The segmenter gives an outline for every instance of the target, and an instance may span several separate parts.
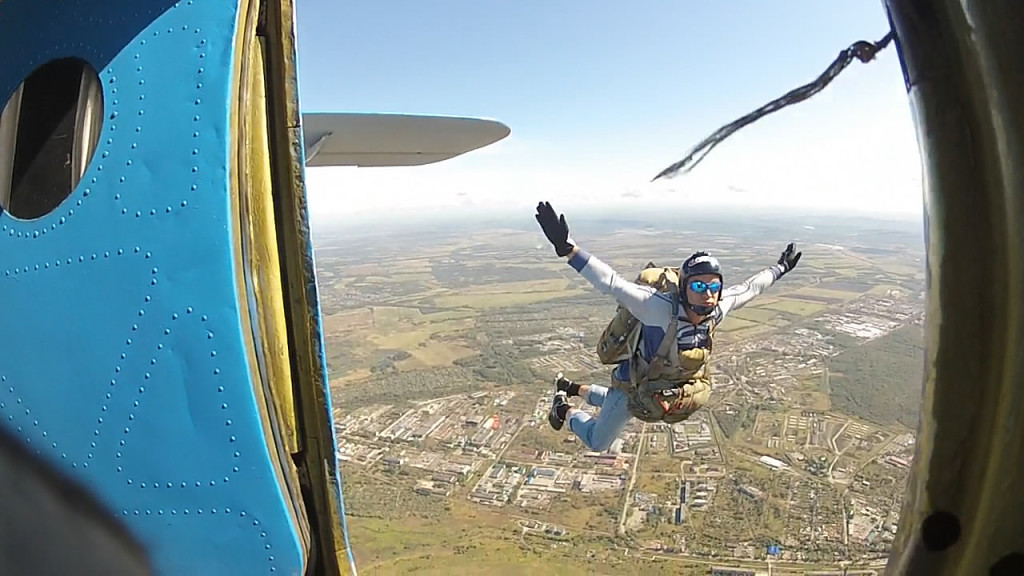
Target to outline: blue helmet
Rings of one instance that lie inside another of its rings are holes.
[[[699,275],[711,274],[719,277],[720,281],[724,281],[720,263],[716,258],[703,251],[694,253],[683,262],[680,268],[680,286],[679,297],[684,308],[691,309],[696,315],[705,316],[713,312],[714,307],[690,304],[686,294],[686,288],[689,278]]]
[[[712,274],[717,275],[720,279],[723,277],[719,261],[714,257],[705,252],[700,251],[693,254],[684,261],[680,268],[680,276],[681,280],[685,280],[693,276],[707,274]]]

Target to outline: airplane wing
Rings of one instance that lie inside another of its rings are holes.
[[[497,142],[509,135],[511,129],[498,121],[476,118],[394,114],[357,113],[303,113],[302,117],[306,163],[309,167],[338,166],[385,167],[425,165],[450,159]]]

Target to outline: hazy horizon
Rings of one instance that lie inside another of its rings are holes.
[[[594,232],[638,228],[676,228],[683,230],[732,233],[752,223],[763,223],[775,226],[792,226],[795,233],[817,228],[880,228],[918,235],[923,243],[924,223],[922,217],[897,214],[854,213],[826,208],[812,209],[774,209],[732,207],[702,210],[697,217],[687,218],[684,210],[679,213],[649,208],[634,208],[574,207],[565,209],[553,204],[557,212],[564,214],[573,237]],[[377,216],[346,219],[319,217],[312,210],[310,217],[314,238],[336,237],[351,234],[391,235],[448,230],[454,233],[458,226],[474,229],[491,228],[542,232],[534,219],[535,209],[492,208],[406,212],[392,210],[382,211]]]

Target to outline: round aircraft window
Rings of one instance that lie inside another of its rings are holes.
[[[21,84],[5,104],[0,117],[0,207],[17,218],[28,220],[39,218],[53,211],[68,197],[80,181],[94,154],[102,125],[103,99],[101,84],[97,71],[85,61],[77,58],[63,58],[48,62],[31,73]]]

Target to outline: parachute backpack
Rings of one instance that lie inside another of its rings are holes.
[[[597,347],[598,358],[605,364],[617,364],[627,360],[630,364],[630,382],[620,382],[613,377],[613,385],[627,393],[629,411],[635,418],[647,422],[664,422],[672,424],[687,419],[707,402],[711,391],[710,370],[708,362],[717,321],[710,319],[707,347],[678,350],[675,336],[678,324],[681,300],[680,293],[681,272],[685,269],[686,275],[682,280],[701,274],[722,274],[717,260],[703,251],[692,254],[679,268],[658,267],[649,262],[639,275],[635,283],[652,287],[660,292],[668,294],[673,304],[669,325],[653,358],[648,361],[636,355],[641,327],[640,321],[621,305],[603,332]],[[701,315],[709,311],[693,310]]]
[[[680,281],[687,279],[679,276],[685,266],[687,278],[698,274],[715,274],[722,278],[720,263],[706,252],[699,251],[688,257],[680,267],[659,267],[650,261],[636,278],[635,283],[653,287],[660,292],[670,295],[674,303],[681,303],[700,315],[709,314],[712,310],[701,310],[691,305],[680,294]],[[603,364],[616,364],[630,359],[635,350],[640,331],[640,321],[624,306],[619,305],[614,316],[602,333],[597,346],[597,356]]]
[[[619,305],[614,316],[602,333],[597,345],[597,355],[602,364],[616,364],[630,359],[636,347],[640,332],[640,322],[630,311],[623,306]],[[679,273],[679,268],[657,267],[653,262],[649,262],[636,278],[636,284],[652,286],[660,292],[674,295],[678,293]]]

